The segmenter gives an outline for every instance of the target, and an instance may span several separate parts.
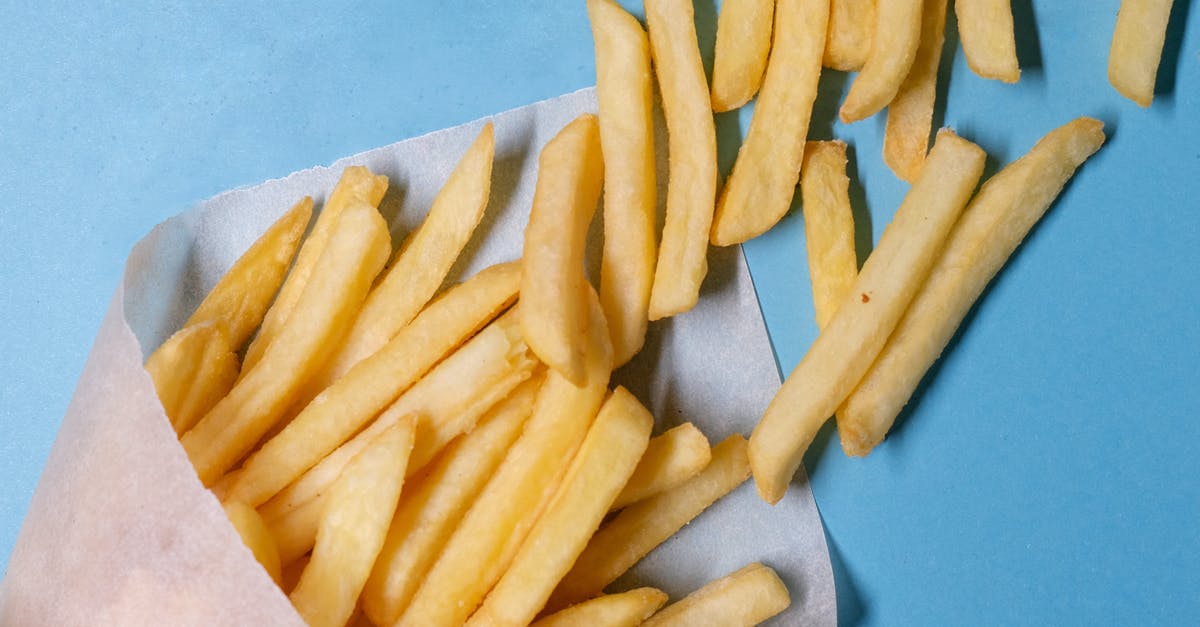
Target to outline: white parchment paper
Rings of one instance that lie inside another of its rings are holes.
[[[373,150],[256,186],[224,193],[162,224],[135,246],[53,447],[0,587],[0,625],[302,625],[287,601],[240,542],[215,499],[199,483],[164,416],[142,364],[145,356],[179,327],[225,270],[280,215],[305,193],[320,203],[346,165],[361,164],[390,178],[390,188],[381,208],[398,241],[420,222],[441,185],[483,124],[483,120]],[[701,303],[690,313],[651,325],[645,350],[614,376],[652,409],[660,431],[685,421],[694,421],[714,443],[737,431],[748,435],[781,382],[741,248],[713,249]],[[833,578],[821,523],[805,478],[800,475],[784,500],[772,508],[757,499],[750,481],[712,507],[641,562],[611,589],[653,584],[677,598],[754,560],[778,570],[792,593],[793,604],[773,625],[832,625],[837,622]],[[450,279],[456,281],[494,263],[519,257],[542,145],[579,113],[596,111],[594,91],[589,89],[493,116],[497,147],[492,197],[481,228]],[[666,159],[660,159],[660,185],[666,182]]]

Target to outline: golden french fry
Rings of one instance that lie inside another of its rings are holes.
[[[583,349],[588,319],[584,267],[587,232],[600,195],[604,169],[596,115],[584,114],[572,121],[544,146],[539,157],[537,182],[530,215],[525,231],[520,296],[522,303],[519,314],[522,330],[530,347],[543,362],[572,382],[581,383],[585,375]]]
[[[158,396],[166,414],[177,434],[185,432],[229,392],[238,376],[238,361],[219,322],[210,321],[184,327],[167,340],[147,360],[145,367],[153,382]]]
[[[535,397],[541,382],[541,377],[522,384],[481,419],[479,426],[452,443],[437,459],[428,471],[413,479],[413,485],[400,502],[386,540],[362,595],[364,612],[378,625],[391,625],[398,619],[446,542],[520,433],[532,410]]]
[[[846,174],[847,157],[845,143],[840,141],[823,141],[807,143],[801,185],[802,207],[804,221],[807,255],[816,320],[818,329],[824,329],[840,305],[851,292],[857,275],[857,261],[855,245],[855,227],[848,194],[849,180]]]
[[[339,216],[350,206],[364,204],[377,208],[387,188],[388,181],[385,176],[372,174],[367,168],[360,166],[350,166],[344,170],[341,178],[325,202],[309,235],[305,240],[287,277],[266,314],[258,333],[247,350],[243,361],[242,378],[264,357],[269,346],[283,331],[288,319],[297,307],[330,239]]]
[[[496,625],[523,627],[533,621],[560,580],[568,571],[604,518],[612,503],[632,473],[647,446],[654,419],[646,408],[623,387],[617,387],[600,410],[566,473],[556,494],[527,536],[508,569],[492,589],[467,624],[478,626]]]
[[[326,501],[311,559],[289,597],[301,617],[312,627],[343,627],[353,613],[360,593],[381,548],[398,502],[404,480],[404,470],[413,441],[415,418],[400,422],[378,437],[374,443],[351,463],[333,487]]]
[[[861,71],[853,82],[839,113],[842,122],[851,123],[871,116],[881,110],[893,100],[913,64],[920,41],[921,17],[923,0],[877,0],[875,29],[870,53]]]
[[[880,442],[930,366],[936,360],[979,295],[1060,192],[1077,168],[1101,146],[1105,138],[1101,121],[1081,117],[1047,134],[1022,158],[1014,162],[986,182],[947,237],[947,244],[874,363],[838,412],[838,429],[844,450],[850,455],[865,455]]]
[[[422,224],[406,238],[391,264],[372,290],[345,341],[322,374],[310,386],[313,396],[348,372],[351,367],[380,349],[418,314],[440,287],[480,221],[489,200],[494,150],[493,126],[489,121],[483,127],[439,192]]]
[[[888,106],[883,149],[884,161],[899,178],[910,183],[917,179],[926,156],[934,109],[939,64],[943,45],[947,0],[924,0],[921,40],[914,63],[895,98]]]
[[[697,475],[678,487],[627,507],[595,534],[568,574],[563,579],[547,604],[547,609],[552,611],[595,596],[652,550],[688,523],[717,500],[744,482],[750,475],[746,440],[740,435],[733,435],[714,447],[710,464]]]
[[[750,438],[750,459],[760,497],[772,505],[782,498],[812,439],[865,373],[925,279],[947,235],[978,183],[986,156],[979,147],[947,130],[941,131],[921,173],[860,272],[853,289],[773,399]]]
[[[669,171],[665,218],[653,283],[648,314],[650,320],[656,320],[688,311],[695,306],[707,268],[708,238],[713,216],[717,181],[717,157],[715,128],[707,84],[694,25],[694,9],[691,0],[648,0],[644,3],[653,61],[661,93],[663,110],[668,130]]]
[[[585,384],[580,388],[551,369],[539,391],[532,415],[521,435],[447,543],[396,625],[419,626],[463,623],[508,567],[527,534],[557,490],[567,464],[583,440],[603,400],[611,371],[612,356],[609,336],[597,296],[589,289],[589,311]]]
[[[830,10],[829,27],[825,47],[823,63],[825,67],[841,71],[851,72],[860,70],[865,63],[870,51],[876,25],[875,20],[876,0],[832,0]]]
[[[665,592],[653,588],[645,587],[621,593],[605,595],[572,606],[545,617],[533,623],[532,627],[636,627],[649,617],[669,599]]]
[[[273,519],[269,518],[265,511],[260,511],[277,546],[282,564],[287,567],[312,550],[314,546],[324,504],[324,498],[315,498],[292,509],[286,515]]]
[[[761,92],[758,97],[748,133],[717,205],[711,236],[713,245],[726,246],[743,242],[767,231],[788,212],[800,176],[803,155],[813,104],[816,98],[829,14],[829,0],[779,0],[775,12],[775,30],[774,41]]]
[[[322,364],[330,349],[349,327],[373,280],[385,263],[390,251],[390,238],[386,223],[373,206],[358,204],[344,210],[334,224],[320,260],[308,280],[306,288],[273,345],[263,356],[259,368],[242,377],[228,394],[181,438],[181,442],[203,483],[209,486],[245,455],[286,411],[293,395]]]
[[[646,34],[637,20],[611,0],[588,0],[587,7],[595,43],[600,138],[604,164],[604,232],[600,276],[600,296],[612,337],[615,367],[626,363],[643,345],[648,319],[648,310],[656,257],[656,183],[652,110],[653,96],[649,46]]]
[[[269,499],[338,447],[392,402],[446,355],[485,324],[514,298],[519,269],[515,264],[492,267],[453,289],[432,304],[374,355],[354,366],[349,373],[319,395],[274,438],[269,441],[243,465],[243,472],[231,490],[230,497],[256,506]],[[514,325],[509,336],[515,338],[517,331]]]
[[[771,45],[772,22],[775,0],[726,0],[721,4],[718,20],[712,80],[711,99],[714,112],[730,111],[746,104],[757,92],[761,83]]]
[[[267,527],[260,516],[252,507],[240,502],[230,501],[223,504],[224,511],[245,545],[251,552],[258,562],[277,584],[281,582],[281,567],[279,553],[274,541]]]
[[[1172,0],[1123,0],[1117,18],[1109,55],[1108,72],[1109,81],[1119,93],[1143,107],[1149,107],[1153,98],[1155,82],[1164,44],[1172,4]]]
[[[961,43],[969,66],[973,72],[984,78],[999,80],[1006,83],[1014,83],[1019,80],[1020,72],[1016,50],[1011,0],[955,0],[955,9]]]
[[[707,438],[691,423],[685,423],[651,439],[635,470],[609,509],[616,510],[676,487],[699,473],[711,461],[711,449]]]
[[[790,595],[785,585],[773,569],[758,563],[753,563],[735,572],[707,584],[681,600],[668,606],[641,624],[646,627],[689,627],[695,625],[712,625],[752,627],[780,613],[790,605]]]

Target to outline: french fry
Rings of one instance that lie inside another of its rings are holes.
[[[685,423],[651,439],[635,470],[609,509],[616,510],[676,487],[699,473],[711,461],[711,449],[707,438],[691,423]]]
[[[829,0],[779,0],[776,8],[774,41],[762,88],[757,100],[749,131],[718,202],[711,237],[713,245],[726,246],[743,242],[767,231],[788,212],[800,176],[803,156],[813,104],[816,98],[829,15]]]
[[[1119,93],[1143,107],[1149,107],[1153,98],[1156,79],[1166,35],[1173,0],[1123,0],[1117,18],[1109,55],[1108,72],[1109,81]]]
[[[377,209],[387,189],[388,181],[385,176],[372,174],[367,168],[360,166],[350,166],[344,170],[341,178],[326,201],[309,236],[304,240],[288,275],[262,321],[261,327],[246,352],[243,362],[242,378],[264,357],[270,344],[282,333],[288,319],[296,308],[331,236],[338,218],[351,205],[365,204]]]
[[[324,504],[324,498],[314,498],[289,511],[286,516],[270,519],[264,512],[260,510],[279,551],[281,563],[286,568],[311,551],[314,546]]]
[[[281,567],[279,553],[274,541],[262,519],[254,509],[240,502],[232,501],[223,504],[224,510],[232,525],[254,557],[277,584],[281,583]]]
[[[301,576],[309,561],[309,556],[304,555],[283,567],[280,584],[280,588],[286,595],[296,588]]]
[[[315,267],[302,294],[272,348],[268,348],[259,364],[263,366],[242,377],[225,397],[182,437],[181,442],[203,483],[209,486],[246,454],[286,411],[293,395],[314,374],[350,325],[373,280],[385,263],[390,251],[390,238],[386,223],[373,206],[359,204],[346,208],[334,223],[319,262]]]
[[[771,46],[772,22],[775,0],[725,0],[721,6],[718,19],[711,92],[713,112],[725,112],[741,107],[753,97],[760,87]]]
[[[325,370],[310,387],[314,389],[313,396],[349,371],[351,367],[380,349],[418,314],[441,285],[480,221],[489,200],[494,150],[493,126],[490,122],[485,124],[435,198],[427,216],[417,230],[410,234],[396,254],[393,262],[373,288],[346,339]]]
[[[910,190],[858,276],[854,288],[774,397],[750,438],[749,455],[760,498],[772,504],[782,498],[812,439],[866,372],[931,268],[951,227],[974,191],[986,160],[983,150],[946,129],[940,132],[918,180]]]
[[[219,322],[208,321],[185,327],[173,335],[152,354],[145,364],[163,408],[177,435],[186,431],[228,393],[237,378],[239,368],[237,359]]]
[[[1006,83],[1015,83],[1019,80],[1020,72],[1016,50],[1011,0],[955,0],[955,9],[961,42],[968,64],[974,73],[984,78],[999,80]]]
[[[816,322],[819,329],[824,329],[841,304],[851,292],[858,272],[855,244],[855,227],[849,199],[849,180],[846,174],[847,157],[845,143],[840,141],[824,141],[807,143],[801,185],[802,207],[808,264],[812,288]]]
[[[912,184],[919,174],[927,153],[936,96],[938,70],[944,39],[944,29],[948,0],[924,0],[921,39],[916,58],[895,99],[889,104],[883,146],[884,161],[900,179]]]
[[[648,0],[644,3],[653,61],[661,93],[663,110],[668,130],[669,171],[665,217],[648,312],[649,320],[656,320],[688,311],[698,302],[700,288],[707,271],[707,249],[716,196],[717,160],[715,128],[707,84],[694,25],[694,9],[691,0]]]
[[[761,564],[753,563],[733,573],[709,583],[681,600],[666,607],[641,624],[645,627],[688,627],[696,625],[717,625],[733,627],[757,625],[785,610],[791,603],[789,592],[774,570]]]
[[[876,24],[875,20],[876,0],[831,0],[829,26],[823,62],[825,67],[846,72],[858,71],[863,67],[870,52]]]
[[[579,447],[603,400],[611,371],[612,356],[609,336],[597,296],[589,289],[589,311],[585,385],[578,387],[551,369],[539,392],[532,415],[523,432],[449,540],[396,625],[432,626],[462,624],[508,567],[527,534],[559,487],[566,465]]]
[[[343,627],[353,613],[360,593],[381,548],[398,502],[404,480],[404,469],[413,441],[415,418],[399,422],[377,438],[375,442],[352,462],[330,492],[322,514],[315,548],[298,584],[289,597],[298,612],[311,627]]]
[[[844,123],[851,123],[871,116],[881,110],[893,100],[913,64],[920,41],[922,0],[877,0],[875,16],[876,20],[872,45],[867,59],[854,81],[838,115]]]
[[[1025,155],[991,178],[969,205],[947,239],[947,243],[926,280],[913,299],[883,349],[838,413],[838,427],[843,447],[848,455],[865,455],[880,443],[928,368],[934,363],[980,294],[1061,191],[1076,169],[1101,146],[1105,138],[1101,121],[1081,117],[1047,134]]]
[[[414,483],[400,503],[386,540],[362,595],[363,608],[370,619],[380,625],[391,625],[398,619],[451,534],[517,438],[530,414],[541,381],[540,377],[522,384],[481,419],[479,426],[450,445],[437,459],[428,472],[412,479]]]
[[[621,593],[605,595],[577,604],[543,618],[533,623],[533,627],[636,627],[649,617],[669,599],[665,592],[653,588],[645,587]]]
[[[547,609],[553,611],[595,596],[656,547],[688,523],[717,500],[744,482],[750,475],[746,440],[740,435],[733,435],[712,448],[712,460],[702,472],[678,487],[627,507],[595,534],[568,574],[563,579],[547,604]]]
[[[469,626],[500,626],[523,627],[531,622],[542,608],[559,581],[568,571],[604,518],[612,503],[634,470],[647,446],[654,419],[646,408],[623,387],[617,387],[600,410],[566,473],[556,494],[525,539],[509,567],[468,622]]]
[[[343,377],[319,395],[276,436],[269,441],[243,465],[243,472],[231,490],[230,497],[257,506],[272,497],[352,436],[453,349],[484,325],[514,298],[519,267],[506,264],[490,268],[448,292],[432,304],[375,354],[356,365]]]
[[[587,7],[595,43],[600,139],[604,164],[604,232],[600,276],[600,296],[612,338],[615,367],[626,363],[643,345],[648,319],[648,310],[656,257],[656,183],[652,110],[653,96],[649,46],[646,33],[636,19],[611,0],[588,0]]]

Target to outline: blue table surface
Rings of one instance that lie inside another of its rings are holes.
[[[988,290],[882,447],[864,460],[845,458],[830,427],[823,432],[806,461],[833,557],[842,624],[1178,624],[1200,617],[1200,328],[1200,229],[1200,12],[1177,0],[1153,107],[1145,111],[1118,96],[1106,81],[1106,61],[1118,0],[1014,0],[1023,75],[1015,87],[981,79],[969,73],[950,18],[943,121],[990,152],[989,173],[1023,153],[1044,132],[1080,114],[1101,118],[1110,136]],[[215,193],[593,84],[592,43],[582,1],[454,2],[216,3],[201,11],[188,3],[10,3],[0,46],[0,298],[0,563],[6,563],[47,454],[130,247],[156,223]],[[786,374],[815,337],[801,219],[794,211],[777,229],[745,246],[780,365]],[[810,136],[851,142],[855,203],[869,208],[868,241],[877,239],[907,189],[881,163],[882,116],[845,127],[833,115],[850,77],[827,72]],[[719,116],[723,168],[727,170],[750,111]],[[702,46],[710,64],[716,11],[713,0],[696,5]]]

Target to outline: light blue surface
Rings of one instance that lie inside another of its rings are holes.
[[[952,61],[945,121],[991,154],[990,172],[1019,155],[1046,131],[1080,114],[1104,119],[1112,139],[1083,169],[985,296],[885,445],[865,460],[846,459],[828,428],[807,462],[832,547],[843,624],[1179,624],[1200,617],[1200,278],[1200,11],[1179,0],[1155,105],[1145,111],[1120,98],[1106,83],[1104,67],[1118,0],[1014,0],[1022,40],[1022,80],[1012,87],[971,75],[959,50]],[[0,40],[0,238],[0,476],[0,563],[5,563],[45,458],[131,245],[156,223],[215,193],[589,85],[594,81],[591,42],[582,2],[535,0],[525,2],[357,3],[221,3],[202,12],[183,3],[141,8],[54,2],[5,7],[9,35]],[[746,248],[780,363],[788,372],[815,336],[800,216],[794,215]],[[883,118],[830,127],[843,76],[828,74],[812,137],[835,135],[850,142],[876,241],[907,187],[886,170],[879,155]],[[710,47],[714,5],[700,0],[702,44]],[[737,116],[720,116],[724,136],[737,136]]]

